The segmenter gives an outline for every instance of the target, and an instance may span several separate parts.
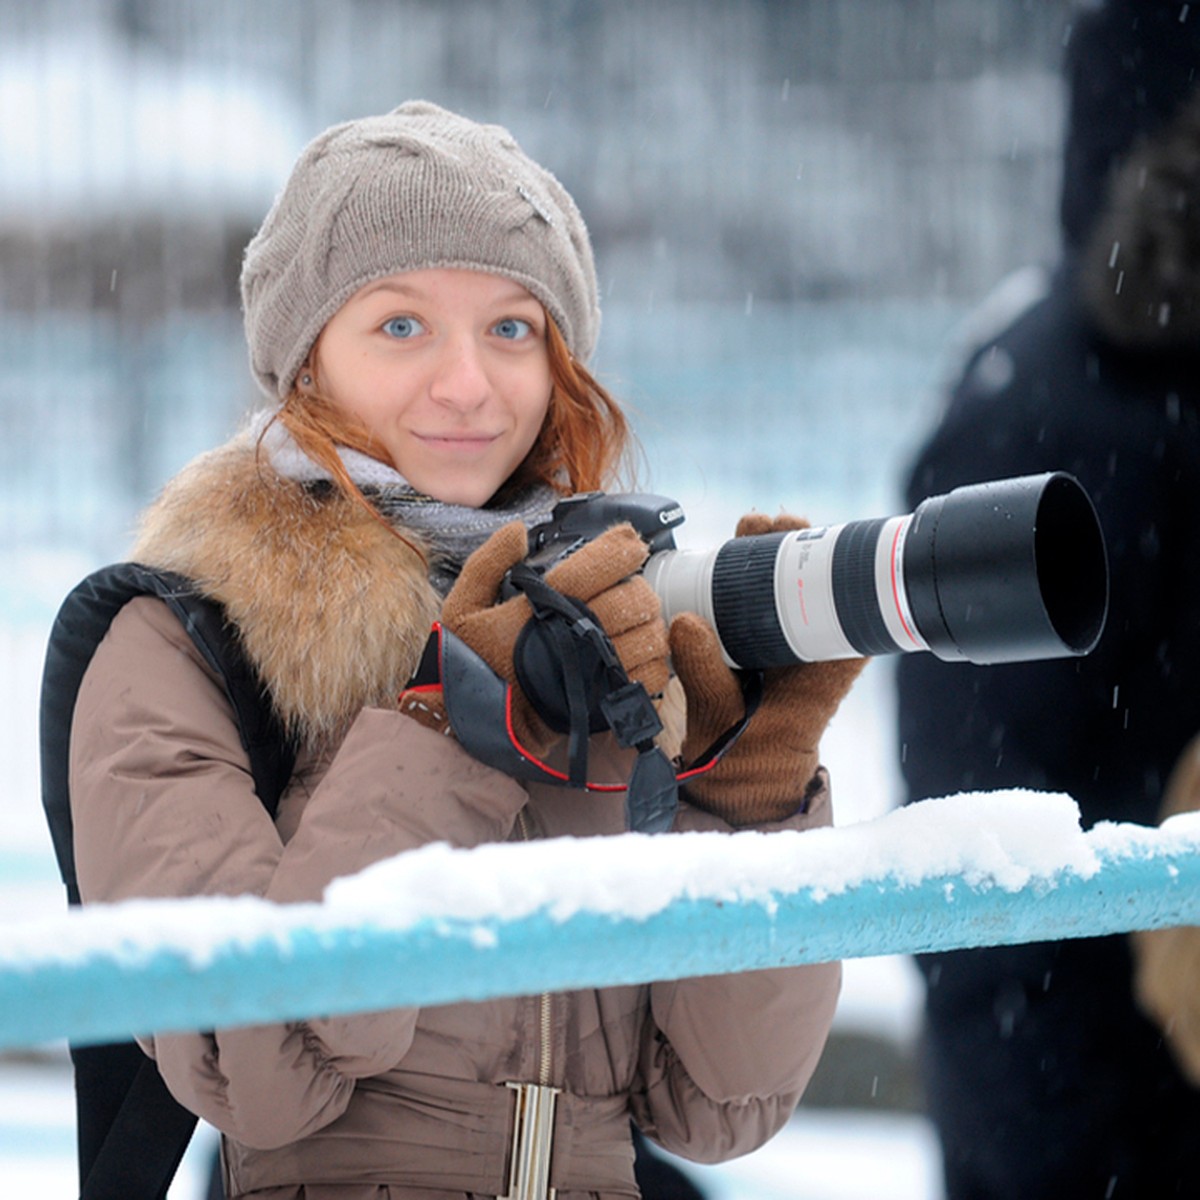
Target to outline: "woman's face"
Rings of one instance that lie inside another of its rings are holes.
[[[460,269],[432,269],[395,274],[367,285],[354,294],[324,327],[317,344],[322,394],[363,423],[397,470],[415,489],[443,502],[479,507],[493,496],[532,449],[547,413],[552,386],[546,336],[546,316],[540,303],[522,286],[501,276]]]

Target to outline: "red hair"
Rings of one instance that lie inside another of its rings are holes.
[[[572,356],[555,322],[547,315],[547,347],[553,388],[547,415],[537,441],[519,470],[517,476],[548,484],[565,494],[611,488],[629,472],[632,437],[624,412],[604,387]]]

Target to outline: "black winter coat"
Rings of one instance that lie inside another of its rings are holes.
[[[972,356],[939,428],[916,460],[907,489],[909,505],[964,483],[1062,469],[1076,475],[1097,506],[1112,569],[1108,624],[1096,650],[1086,658],[989,667],[944,663],[927,654],[906,655],[897,665],[902,769],[910,800],[962,791],[1022,787],[1069,793],[1079,803],[1086,826],[1105,819],[1154,824],[1166,776],[1200,724],[1200,355],[1150,358],[1107,345],[1084,324],[1064,270],[1044,298]],[[1127,939],[1116,937],[929,955],[919,960],[928,982],[925,1070],[930,1110],[943,1141],[949,1200],[1013,1197],[1022,1200],[1200,1195],[1200,1153],[1194,1149],[1200,1096],[1186,1086],[1131,997]]]
[[[1097,649],[1086,658],[990,667],[943,663],[929,655],[909,655],[899,665],[901,737],[905,777],[911,798],[1019,786],[1067,792],[1078,801],[1087,825],[1103,819],[1154,823],[1166,776],[1185,743],[1200,727],[1200,355],[1166,359],[1118,350],[1088,331],[1073,300],[1069,278],[1061,273],[1045,298],[972,356],[942,423],[915,463],[907,488],[908,505],[966,483],[1060,469],[1075,474],[1096,505],[1108,549],[1111,587],[1107,625]]]

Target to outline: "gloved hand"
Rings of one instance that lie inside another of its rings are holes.
[[[803,809],[817,786],[818,742],[838,706],[865,665],[866,659],[847,659],[766,670],[762,702],[738,740],[712,770],[689,779],[685,785],[689,801],[737,826],[781,820]],[[673,663],[687,699],[687,725],[683,748],[684,761],[690,763],[744,715],[743,693],[736,674],[725,664],[716,632],[697,614],[682,613],[671,622],[669,642]],[[787,515],[772,519],[762,514],[749,514],[738,523],[736,537],[808,528],[807,520]]]
[[[587,605],[601,623],[630,679],[643,684],[651,697],[661,692],[669,678],[667,635],[658,599],[638,572],[648,555],[647,546],[628,523],[611,528],[547,572],[546,583]],[[504,574],[527,556],[527,533],[519,521],[502,527],[470,557],[442,607],[442,625],[477,653],[500,676],[514,686],[513,707],[514,730],[523,747],[541,756],[556,738],[518,688],[512,654],[518,636],[533,612],[524,595],[495,603]]]

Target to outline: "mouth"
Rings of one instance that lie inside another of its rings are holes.
[[[491,445],[496,439],[496,435],[480,433],[449,433],[445,434],[417,434],[417,440],[428,447],[467,451],[483,449]]]

